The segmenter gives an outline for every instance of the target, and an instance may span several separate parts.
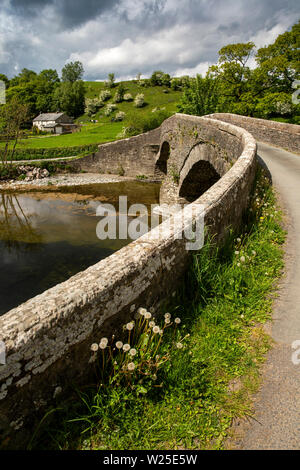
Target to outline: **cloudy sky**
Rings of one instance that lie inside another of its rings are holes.
[[[258,47],[271,43],[276,37],[297,22],[300,16],[300,0],[0,0],[0,73],[4,73],[11,77],[20,72],[23,67],[39,71],[46,68],[56,68],[59,72],[67,61],[81,60],[85,70],[85,79],[98,80],[105,78],[109,72],[114,72],[119,79],[135,77],[138,72],[148,77],[153,70],[160,69],[173,75],[204,73],[209,65],[217,61],[218,50],[227,43],[254,41]]]

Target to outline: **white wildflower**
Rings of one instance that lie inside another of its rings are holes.
[[[245,256],[241,256],[240,259],[241,262],[244,263],[246,259],[245,260]]]
[[[183,344],[181,342],[177,342],[179,343],[176,343],[176,347],[179,349],[182,349],[183,348]]]

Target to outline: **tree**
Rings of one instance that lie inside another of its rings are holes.
[[[73,117],[78,117],[84,113],[85,105],[85,89],[84,82],[79,80],[74,82],[62,82],[56,89],[54,93],[54,101],[56,105],[56,110],[60,110],[64,112]]]
[[[109,73],[108,76],[108,82],[107,80],[106,84],[109,88],[113,88],[115,85],[115,74],[113,73]]]
[[[195,78],[191,78],[185,87],[179,106],[178,105],[179,111],[187,114],[203,116],[204,115],[213,113],[217,111],[219,95],[219,81],[208,74],[204,78],[198,74]]]
[[[60,82],[60,80],[57,71],[54,69],[44,69],[46,70],[42,70],[39,75],[39,78],[43,79],[48,83],[54,85]]]
[[[5,105],[1,106],[0,111],[0,132],[2,140],[5,142],[5,146],[2,148],[0,150],[1,161],[3,165],[7,164],[8,160],[12,161],[18,141],[22,134],[22,128],[27,122],[29,118],[29,109],[28,105],[19,102],[17,98],[13,98],[10,102]]]
[[[0,81],[1,81],[5,83],[6,90],[9,86],[9,80],[8,78],[5,74],[1,74],[0,72]]]
[[[68,82],[73,83],[82,79],[84,73],[84,69],[82,63],[79,61],[74,61],[76,62],[71,62],[65,65],[62,70],[62,81],[64,82]]]
[[[255,45],[251,42],[246,43],[230,44],[220,49],[219,54],[219,65],[210,67],[209,71],[212,76],[218,79],[220,90],[218,106],[219,110],[225,112],[240,113],[240,102],[243,101],[243,95],[249,92],[249,85],[252,73],[247,64],[251,56],[254,52]]]
[[[165,73],[162,71],[154,71],[151,76],[150,81],[151,85],[154,86],[165,86],[170,87],[171,80],[170,75]]]
[[[123,83],[120,83],[116,92],[114,96],[114,101],[115,103],[119,103],[123,101],[126,89]]]

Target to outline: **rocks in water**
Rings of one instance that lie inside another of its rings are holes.
[[[40,179],[48,177],[50,174],[48,170],[37,167],[25,165],[18,167],[18,171],[19,175],[24,175],[25,176],[24,181],[30,182],[36,179]]]

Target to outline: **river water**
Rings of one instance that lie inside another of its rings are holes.
[[[19,305],[23,302],[65,280],[77,273],[105,258],[129,243],[131,239],[100,240],[97,236],[96,231],[97,224],[101,218],[96,215],[96,210],[99,205],[105,203],[112,204],[118,213],[118,203],[120,195],[126,195],[128,199],[128,207],[137,203],[144,204],[150,212],[150,205],[159,203],[159,185],[152,183],[132,182],[128,181],[120,183],[109,183],[83,186],[74,188],[67,187],[56,190],[39,191],[23,193],[5,192],[0,193],[0,315]]]

